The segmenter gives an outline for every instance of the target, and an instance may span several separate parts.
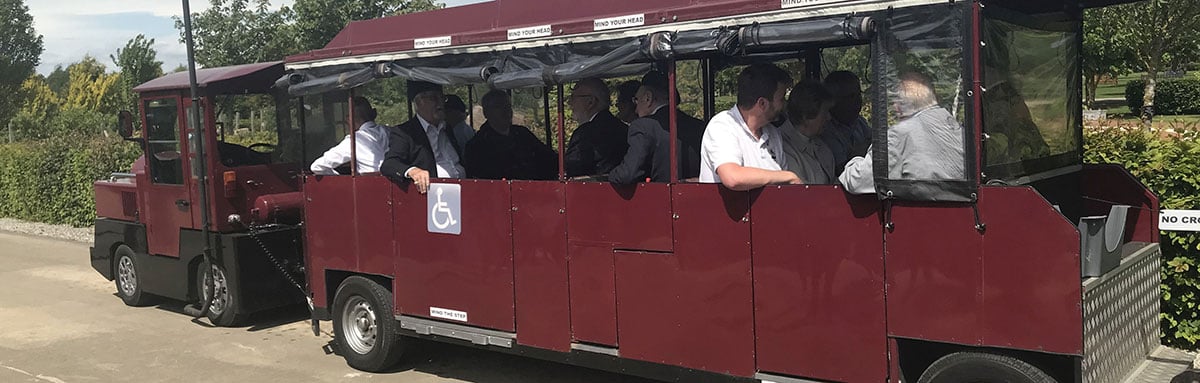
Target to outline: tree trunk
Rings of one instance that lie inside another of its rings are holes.
[[[1096,98],[1096,92],[1099,80],[1101,76],[1099,75],[1089,75],[1085,76],[1084,93],[1084,104],[1087,109],[1094,109]]]

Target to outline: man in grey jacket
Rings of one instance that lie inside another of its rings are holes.
[[[888,179],[925,180],[945,180],[964,179],[964,145],[963,128],[949,111],[938,105],[931,79],[923,74],[911,72],[901,75],[897,91],[898,95],[895,105],[901,120],[888,131]],[[866,194],[875,192],[872,155],[872,150],[868,150],[865,156],[852,158],[838,178],[849,193]]]

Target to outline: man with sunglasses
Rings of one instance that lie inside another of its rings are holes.
[[[621,162],[627,150],[626,136],[628,129],[627,125],[610,112],[611,96],[609,89],[601,79],[590,78],[578,82],[573,89],[568,101],[574,118],[580,125],[571,136],[566,148],[565,159],[565,172],[568,177],[603,175],[608,173]]]

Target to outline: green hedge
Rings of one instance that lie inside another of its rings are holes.
[[[1136,129],[1085,130],[1085,155],[1088,162],[1121,164],[1159,196],[1162,209],[1200,209],[1200,132],[1193,129],[1180,134],[1168,135]],[[1163,344],[1188,349],[1196,349],[1200,341],[1200,273],[1200,233],[1180,232],[1162,232],[1163,265],[1162,302],[1161,309]]]
[[[1154,115],[1187,115],[1200,114],[1200,79],[1189,78],[1185,79],[1159,81],[1155,86],[1154,109]],[[1143,104],[1145,80],[1132,80],[1127,83],[1125,93],[1127,103],[1132,113],[1139,114]]]
[[[30,221],[70,225],[81,227],[95,224],[95,205],[92,184],[95,180],[105,179],[113,172],[128,172],[133,161],[141,154],[138,146],[115,137],[74,135],[59,138],[0,145],[0,216]]]

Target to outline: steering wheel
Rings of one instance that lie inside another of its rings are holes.
[[[267,143],[256,143],[249,146],[248,145],[248,149],[261,153],[270,153],[275,151],[275,145]],[[267,150],[259,150],[255,148],[264,148]]]

